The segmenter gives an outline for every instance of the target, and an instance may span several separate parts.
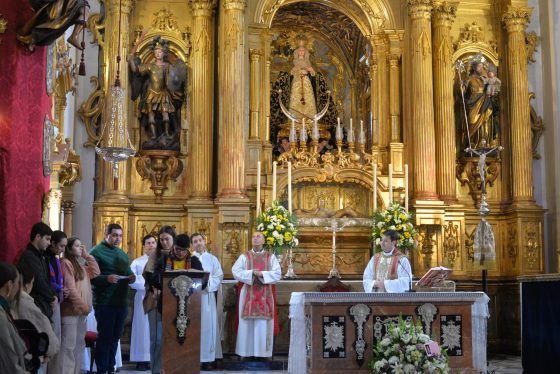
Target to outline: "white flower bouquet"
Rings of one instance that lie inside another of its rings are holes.
[[[406,322],[400,316],[397,324],[391,323],[385,336],[377,344],[373,351],[373,357],[369,364],[372,373],[379,374],[385,373],[404,374],[420,374],[433,373],[441,374],[450,372],[447,355],[445,351],[437,352],[432,352],[426,349],[426,345],[434,346],[436,343],[432,341],[428,335],[424,334],[420,323],[415,324]]]
[[[265,247],[271,249],[275,254],[279,254],[284,249],[290,247],[292,248],[297,246],[299,242],[297,236],[298,232],[296,218],[283,206],[276,201],[257,217],[257,223],[256,230],[262,232],[265,238]]]
[[[399,236],[397,243],[398,250],[402,250],[414,248],[415,244],[415,238],[418,234],[418,232],[412,223],[413,217],[412,213],[407,212],[400,204],[396,203],[390,205],[387,209],[375,212],[373,218],[373,225],[371,237],[376,252],[381,250],[380,243],[384,233],[388,230],[393,230],[397,232]]]

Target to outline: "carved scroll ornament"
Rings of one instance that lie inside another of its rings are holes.
[[[177,339],[180,344],[183,344],[185,340],[185,332],[190,322],[187,309],[188,301],[189,296],[192,294],[192,286],[194,285],[194,281],[189,277],[185,275],[179,275],[171,280],[169,283],[169,287],[172,293],[177,299],[177,312],[175,320],[175,324],[177,332]]]

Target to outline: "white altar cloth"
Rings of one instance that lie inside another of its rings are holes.
[[[405,293],[363,293],[353,292],[345,293],[293,292],[291,296],[289,317],[291,321],[289,357],[288,362],[288,372],[294,374],[307,374],[307,367],[306,363],[308,348],[308,341],[307,336],[311,327],[306,325],[305,304],[311,302],[332,303],[341,302],[350,302],[372,304],[379,302],[401,302],[405,301],[422,303],[429,302],[473,301],[471,309],[472,317],[472,349],[473,367],[478,371],[486,372],[487,366],[486,348],[487,344],[487,320],[489,316],[488,303],[490,298],[483,292],[427,292]]]

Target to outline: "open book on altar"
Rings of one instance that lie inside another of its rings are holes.
[[[448,275],[452,272],[452,269],[447,268],[439,266],[441,267],[434,267],[429,270],[416,284],[417,286],[428,287],[433,287],[437,286],[442,285],[445,280],[446,280]]]

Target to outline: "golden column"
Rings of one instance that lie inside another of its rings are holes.
[[[456,153],[454,116],[453,107],[453,75],[452,56],[453,50],[450,32],[455,16],[457,8],[457,2],[435,1],[432,13],[433,20],[432,24],[434,53],[433,54],[434,98],[435,131],[438,135],[436,143],[436,154],[437,192],[441,200],[451,202],[457,200],[456,191],[455,160]]]
[[[258,100],[262,100],[260,106],[261,110],[260,121],[260,138],[266,141],[270,140],[269,135],[270,129],[266,128],[267,124],[266,118],[270,115],[270,65],[270,45],[272,37],[268,29],[261,32],[261,49],[263,53],[261,60],[261,95]]]
[[[377,98],[378,127],[379,129],[378,137],[380,147],[386,147],[389,145],[391,134],[390,135],[389,118],[389,98],[387,62],[387,41],[383,32],[379,32],[373,36],[373,47],[376,55],[377,67],[377,89],[372,87],[372,92],[376,92]]]
[[[262,52],[258,49],[251,49],[250,52],[250,121],[250,139],[258,139],[260,136],[259,126],[260,128],[260,110],[259,106],[261,98],[261,62]]]
[[[401,114],[400,89],[401,85],[401,65],[400,65],[402,53],[402,40],[404,32],[402,31],[392,31],[386,33],[390,43],[388,59],[389,63],[389,85],[390,119],[391,128],[390,133],[391,138],[390,139],[391,143],[397,143],[402,142],[400,127],[401,122],[400,118]]]
[[[212,198],[212,168],[213,118],[213,43],[213,18],[216,0],[190,0],[193,17],[193,44],[191,57],[192,73],[191,71],[192,92],[191,116],[192,120],[191,133],[192,152],[190,166],[191,193],[190,197],[195,199],[208,200]]]
[[[372,144],[374,147],[378,147],[380,143],[379,134],[379,125],[378,102],[378,93],[376,88],[378,85],[378,70],[377,61],[372,53],[371,59],[370,72],[370,88],[370,98],[371,104],[372,122]]]
[[[436,183],[435,138],[433,102],[431,26],[431,20],[432,0],[408,0],[408,11],[410,24],[411,54],[410,68],[412,69],[411,81],[412,101],[413,137],[414,165],[414,199],[419,200],[437,200]]]
[[[222,70],[220,93],[223,100],[223,112],[219,150],[221,159],[219,165],[219,194],[221,199],[234,199],[245,198],[245,152],[246,144],[244,111],[245,107],[245,51],[244,34],[245,26],[244,11],[246,4],[246,0],[223,0],[224,15],[221,19],[220,27],[223,32],[223,61],[220,66]]]
[[[106,127],[104,137],[104,145],[109,137],[109,131],[113,104],[113,98],[111,94],[111,89],[114,85],[117,71],[119,69],[120,84],[124,92],[124,99],[123,122],[126,127],[129,123],[128,118],[127,103],[131,103],[129,99],[128,68],[126,60],[129,44],[130,15],[134,4],[134,0],[110,0],[105,3],[108,9],[105,24],[106,31],[103,52],[103,72],[105,92],[106,91],[103,116],[103,122]],[[112,164],[102,160],[102,178],[103,182],[102,195],[98,201],[106,199],[124,201],[129,200],[126,195],[128,182],[129,162],[120,162],[118,179],[113,177]],[[116,122],[113,135],[114,147],[128,147],[128,144],[120,144],[119,137],[118,125]],[[117,55],[121,55],[121,61],[117,67]]]
[[[507,52],[509,111],[511,133],[512,181],[513,185],[512,189],[514,202],[532,202],[533,200],[531,135],[528,87],[527,56],[525,41],[525,30],[530,20],[532,8],[524,6],[517,7],[509,5],[502,19],[508,33]]]

